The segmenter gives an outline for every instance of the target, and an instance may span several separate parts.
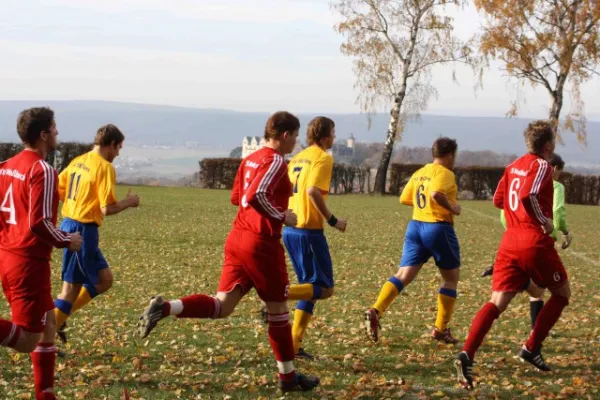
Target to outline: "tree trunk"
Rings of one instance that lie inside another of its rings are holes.
[[[560,124],[560,115],[563,105],[563,96],[564,86],[566,81],[567,75],[562,73],[558,78],[555,90],[551,92],[552,102],[552,106],[549,113],[549,118],[552,122],[558,134],[558,128]]]
[[[387,132],[387,135],[380,163],[376,173],[374,193],[384,195],[386,192],[386,183],[387,173],[393,150],[400,120],[400,111],[406,92],[406,83],[404,83],[395,100],[395,102],[390,114],[391,114],[390,120]]]

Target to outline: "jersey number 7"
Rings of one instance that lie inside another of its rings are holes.
[[[293,172],[295,175],[295,180],[294,184],[293,193],[297,193],[298,191],[298,183],[300,174],[303,168],[304,167],[294,167]]]

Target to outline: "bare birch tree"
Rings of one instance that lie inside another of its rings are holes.
[[[342,20],[336,27],[337,32],[344,36],[345,40],[341,48],[343,54],[353,59],[356,82],[355,87],[359,92],[357,100],[362,110],[371,117],[378,109],[390,109],[390,119],[382,155],[375,181],[375,193],[385,194],[387,173],[396,139],[401,136],[406,119],[417,115],[426,108],[431,96],[437,95],[436,89],[431,84],[431,69],[436,64],[460,62],[476,66],[476,60],[468,43],[463,43],[453,35],[453,19],[444,14],[447,6],[460,7],[464,4],[463,0],[338,0],[331,4],[333,10],[341,15]]]
[[[569,84],[573,102],[573,109],[568,114],[562,127],[576,133],[579,140],[584,142],[586,134],[585,118],[580,89],[582,83],[599,74],[596,69],[600,61],[600,3],[596,0],[475,0],[475,5],[485,16],[484,32],[481,38],[480,49],[488,59],[498,59],[504,64],[504,68],[508,75],[533,86],[541,86],[546,89],[551,98],[551,106],[549,110],[549,117],[559,129],[561,111],[563,107],[565,87]],[[519,105],[514,103],[508,115],[516,115]]]

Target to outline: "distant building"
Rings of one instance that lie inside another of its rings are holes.
[[[340,163],[351,163],[355,155],[355,139],[352,134],[346,141],[340,141],[336,142],[333,146],[328,152],[334,158],[335,162]]]
[[[246,157],[265,146],[265,139],[257,136],[244,136],[242,144],[242,158]]]

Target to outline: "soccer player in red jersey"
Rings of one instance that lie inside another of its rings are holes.
[[[238,207],[238,213],[224,247],[224,263],[216,296],[198,294],[167,302],[160,296],[154,297],[139,320],[139,334],[145,338],[161,319],[173,315],[179,318],[224,318],[230,315],[246,293],[253,287],[266,305],[268,316],[268,337],[277,362],[279,374],[279,387],[283,392],[311,390],[319,384],[319,378],[306,376],[296,372],[293,362],[295,356],[287,303],[289,283],[284,251],[281,241],[282,225],[297,226],[297,216],[287,208],[292,189],[283,155],[291,153],[295,146],[300,125],[299,120],[289,112],[277,112],[268,119],[265,129],[266,146],[245,158],[238,169],[231,196],[231,203]]]
[[[20,113],[17,123],[17,131],[26,149],[10,159],[0,163],[0,275],[3,289],[11,309],[12,320],[0,319],[0,344],[24,353],[30,353],[33,366],[36,400],[56,400],[53,391],[55,355],[54,339],[56,326],[50,279],[50,262],[52,247],[68,248],[76,252],[83,242],[79,233],[66,234],[56,228],[58,200],[56,171],[44,161],[47,155],[56,149],[58,135],[53,111],[48,108],[31,108]]]
[[[507,167],[495,193],[493,202],[496,207],[504,210],[507,223],[507,229],[502,238],[495,262],[494,269],[491,300],[482,307],[473,320],[468,336],[461,353],[456,356],[455,364],[459,380],[466,388],[473,388],[472,369],[474,356],[493,323],[506,308],[517,293],[526,289],[533,283],[538,286],[548,288],[552,295],[538,315],[532,332],[519,353],[521,359],[530,363],[542,371],[550,371],[541,354],[542,344],[551,329],[558,320],[564,308],[568,305],[570,296],[570,287],[565,269],[554,246],[554,241],[550,234],[554,231],[553,220],[553,189],[552,168],[549,163],[555,148],[556,134],[552,124],[546,121],[536,121],[529,124],[524,134],[529,153],[521,157]],[[541,291],[533,296],[541,296]]]

